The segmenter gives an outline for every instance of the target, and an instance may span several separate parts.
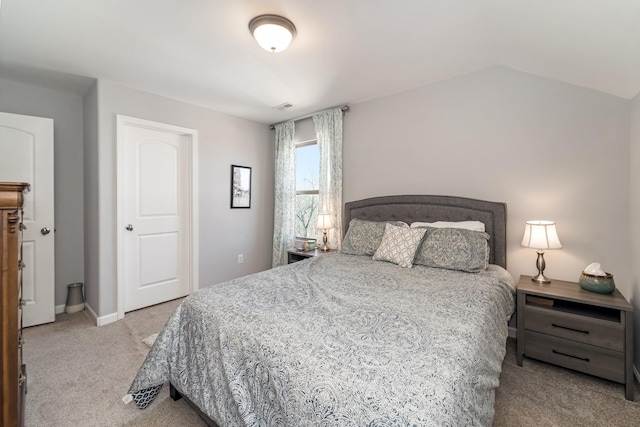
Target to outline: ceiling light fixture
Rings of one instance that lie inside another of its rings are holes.
[[[271,52],[281,52],[287,48],[296,35],[296,29],[293,23],[289,20],[283,17],[276,15],[267,14],[254,17],[249,24],[249,30],[260,46],[264,49]]]

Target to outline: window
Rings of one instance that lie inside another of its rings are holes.
[[[296,168],[296,181],[295,232],[297,237],[302,238],[315,238],[319,198],[319,170],[320,166],[319,155],[319,148],[316,140],[310,140],[296,144],[295,154]]]

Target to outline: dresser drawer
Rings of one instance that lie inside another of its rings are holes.
[[[547,335],[535,332],[525,331],[525,355],[530,357],[589,374],[621,383],[625,383],[625,374],[624,353]]]
[[[535,331],[579,342],[617,351],[624,351],[624,327],[623,323],[593,318],[588,316],[568,313],[530,305],[525,305],[525,323],[524,328],[531,331]]]

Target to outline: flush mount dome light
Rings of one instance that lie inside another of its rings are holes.
[[[276,15],[267,14],[258,16],[252,19],[249,24],[250,31],[260,46],[264,49],[271,52],[280,52],[286,49],[296,35],[296,29],[293,23],[289,20],[283,17]]]

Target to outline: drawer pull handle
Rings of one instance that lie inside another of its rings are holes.
[[[568,354],[561,352],[558,351],[554,349],[554,350],[551,351],[555,354],[556,354],[581,360],[587,362],[591,361],[590,360],[589,358],[581,357]]]
[[[554,327],[568,330],[585,334],[589,334],[589,332],[588,330],[584,330],[568,327],[552,323],[553,328]]]

